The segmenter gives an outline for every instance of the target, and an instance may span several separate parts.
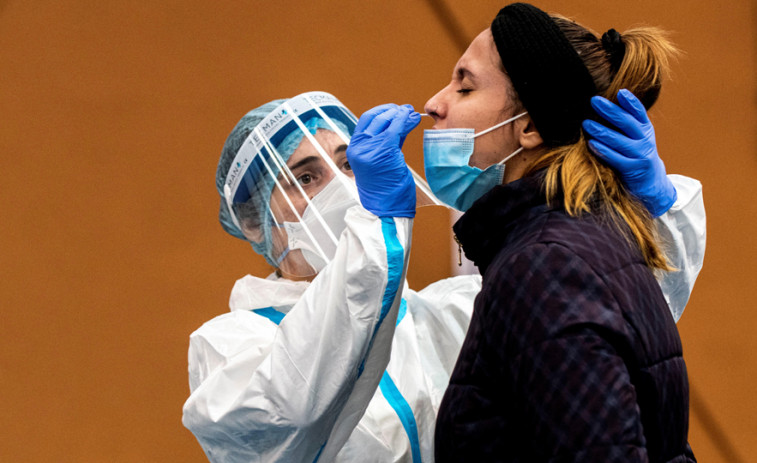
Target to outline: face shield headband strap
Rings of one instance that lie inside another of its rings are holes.
[[[592,114],[590,98],[597,93],[596,87],[588,70],[575,50],[552,18],[545,12],[531,5],[523,3],[514,3],[500,10],[491,25],[492,36],[503,65],[521,101],[528,112],[546,146],[560,146],[577,142],[581,133],[581,122]]]

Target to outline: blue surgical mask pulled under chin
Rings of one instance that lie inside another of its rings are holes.
[[[520,152],[524,148],[520,148],[499,162],[483,170],[469,165],[469,161],[474,149],[474,139],[512,122],[528,113],[524,112],[475,135],[474,129],[453,129],[425,130],[423,143],[425,172],[426,179],[432,191],[440,201],[460,211],[465,211],[478,199],[494,187],[502,183],[505,170],[505,162]]]

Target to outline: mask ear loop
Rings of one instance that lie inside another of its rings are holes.
[[[497,165],[503,165],[507,161],[519,153],[525,148],[521,147],[519,148],[511,154],[507,156],[502,160],[497,163]]]
[[[280,267],[282,261],[287,257],[291,250],[289,246],[287,246],[280,256],[277,258],[275,263],[276,268]]]
[[[488,133],[494,130],[514,121],[527,114],[527,111],[519,114],[509,119],[495,125],[485,130],[473,135],[473,138],[475,138]],[[507,161],[522,151],[525,148],[521,147],[497,163],[497,165],[503,165]]]
[[[527,114],[527,111],[519,114],[509,119],[495,125],[489,128],[478,133],[473,135],[473,139],[483,135],[488,133],[509,123],[514,121]]]

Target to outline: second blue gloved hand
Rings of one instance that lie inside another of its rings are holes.
[[[420,115],[409,105],[398,106],[391,103],[371,109],[361,116],[347,149],[346,154],[355,178],[361,202],[364,208],[380,217],[414,217],[416,204],[415,183],[401,151],[406,135],[420,123]]]
[[[591,138],[588,143],[593,152],[617,171],[624,183],[635,196],[640,199],[652,216],[656,218],[665,213],[676,202],[677,194],[671,181],[667,178],[664,164],[657,152],[654,130],[643,105],[630,91],[623,89],[618,92],[619,106],[600,96],[591,97],[591,105],[598,114],[618,128],[620,132],[590,120],[583,121],[583,128]]]

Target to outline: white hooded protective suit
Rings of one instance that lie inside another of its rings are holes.
[[[481,286],[480,275],[467,275],[441,280],[418,292],[406,288],[402,292],[412,227],[412,219],[380,219],[358,206],[347,212],[347,228],[341,237],[336,257],[311,283],[247,276],[236,282],[230,298],[231,312],[211,319],[190,336],[189,360],[190,396],[184,406],[183,424],[194,433],[211,462],[247,462],[268,461],[293,462],[433,462],[434,425],[437,411],[467,329],[475,297]],[[685,177],[670,175],[679,195],[676,204],[656,222],[671,262],[680,271],[661,275],[660,283],[675,320],[681,315],[702,265],[705,246],[705,216],[700,182]]]

